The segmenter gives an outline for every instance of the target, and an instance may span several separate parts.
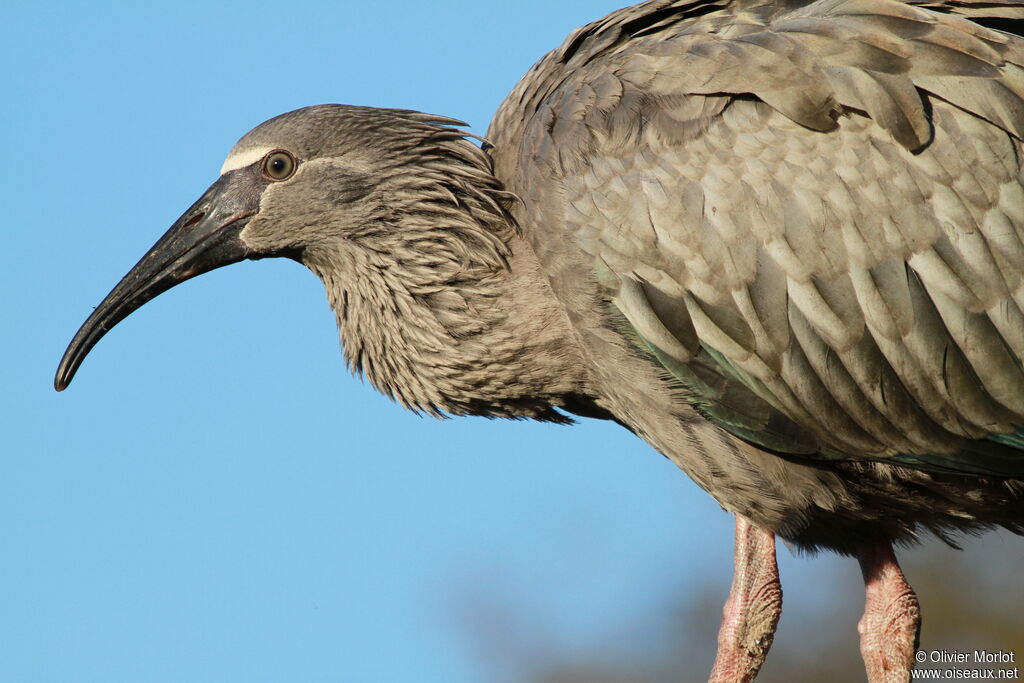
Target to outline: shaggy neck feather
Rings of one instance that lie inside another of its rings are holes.
[[[364,374],[379,390],[412,410],[433,414],[475,415],[566,421],[553,407],[578,407],[589,402],[585,367],[567,339],[571,332],[528,245],[519,238],[505,206],[510,199],[500,188],[478,148],[461,141],[474,151],[473,166],[458,165],[442,168],[426,163],[396,174],[381,190],[379,212],[350,236],[308,249],[302,260],[323,280],[338,324],[349,368]],[[395,201],[400,197],[416,197],[407,205]]]

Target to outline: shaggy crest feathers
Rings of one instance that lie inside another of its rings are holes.
[[[490,157],[453,125],[464,125],[451,119],[397,110],[385,110],[377,124],[356,122],[355,127],[379,152],[377,206],[372,219],[352,228],[348,238],[307,250],[301,259],[324,281],[331,306],[335,310],[346,360],[351,370],[367,377],[380,391],[410,409],[435,416],[468,414],[565,422],[570,421],[550,406],[564,404],[580,383],[573,370],[566,372],[560,363],[543,373],[526,365],[537,346],[553,360],[567,356],[542,335],[523,335],[520,322],[511,322],[510,243],[518,231],[510,209],[516,198],[505,190],[493,174]]]

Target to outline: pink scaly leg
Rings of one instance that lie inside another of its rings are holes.
[[[753,680],[764,661],[772,642],[782,607],[782,593],[776,560],[774,535],[737,514],[735,535],[734,578],[728,599],[723,610],[723,619],[718,638],[718,651],[709,683],[748,683]]]
[[[858,625],[861,642],[861,651],[870,683],[905,683],[909,681],[917,647],[921,620],[918,600],[899,567],[891,545],[887,540],[871,546],[861,553],[859,559],[866,586],[866,599],[864,615]]]

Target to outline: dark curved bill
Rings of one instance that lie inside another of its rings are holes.
[[[241,230],[258,209],[263,185],[246,169],[240,169],[226,174],[213,184],[196,203],[192,205],[122,279],[86,320],[70,343],[61,360],[54,381],[55,390],[60,391],[67,387],[84,358],[100,339],[119,322],[148,301],[181,282],[214,269],[240,261],[252,255],[240,237]]]

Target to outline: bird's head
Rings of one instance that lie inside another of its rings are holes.
[[[218,179],[168,230],[95,309],[69,344],[55,376],[55,389],[64,389],[91,348],[115,325],[152,298],[192,277],[241,260],[280,256],[302,261],[324,279],[347,277],[331,270],[336,265],[344,269],[346,254],[361,253],[380,271],[400,262],[410,278],[443,276],[446,269],[437,254],[448,255],[453,270],[462,270],[470,260],[485,268],[503,268],[507,250],[504,233],[511,226],[503,192],[491,173],[488,157],[456,127],[462,122],[412,111],[321,104],[290,112],[264,122],[244,136],[229,153]]]

